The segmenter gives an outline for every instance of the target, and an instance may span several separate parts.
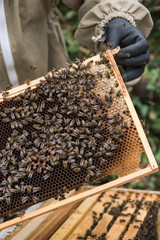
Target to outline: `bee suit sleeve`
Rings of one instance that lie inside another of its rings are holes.
[[[153,24],[151,16],[147,8],[144,7],[139,1],[135,0],[75,0],[63,0],[64,3],[73,9],[78,12],[79,22],[78,28],[75,33],[75,37],[80,43],[96,53],[107,48],[104,44],[104,30],[106,26],[112,19],[117,18],[121,18],[125,19],[130,22],[133,26],[137,27],[147,38],[152,28]]]

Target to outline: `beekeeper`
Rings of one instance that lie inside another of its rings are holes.
[[[43,75],[54,67],[59,68],[65,65],[65,62],[69,61],[66,51],[65,45],[60,26],[54,13],[54,8],[56,5],[57,0],[18,0],[14,1],[4,0],[0,0],[0,89],[4,90],[7,85],[11,84],[15,87],[23,83],[27,78],[34,79]],[[149,47],[146,38],[150,33],[152,26],[152,20],[149,11],[140,3],[136,0],[63,0],[63,2],[78,13],[79,20],[79,24],[74,36],[80,43],[96,53],[105,48],[108,43],[113,48],[120,44],[121,49],[116,59],[118,64],[122,65],[126,72],[123,77],[125,81],[129,81],[138,77],[143,73],[145,66],[149,60]],[[29,67],[34,65],[38,68],[34,71]]]

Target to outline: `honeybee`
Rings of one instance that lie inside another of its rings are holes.
[[[125,27],[126,25],[126,23],[122,22],[121,21],[121,25]]]
[[[51,173],[48,173],[42,177],[44,178],[42,179],[47,180],[51,175]]]
[[[101,135],[98,133],[96,133],[95,136],[96,138],[101,139],[103,138],[102,135]]]
[[[31,80],[30,79],[26,79],[25,83],[28,85],[30,85]]]
[[[22,129],[23,128],[23,124],[22,123],[17,121],[17,123],[15,120],[15,125],[17,129],[18,127]]]
[[[103,166],[107,161],[105,159],[101,157],[100,160],[100,165]]]
[[[36,100],[36,94],[32,93],[29,99],[31,101]],[[28,85],[29,85],[29,84],[28,83]]]
[[[109,72],[105,72],[105,74],[106,78],[110,79],[110,73]]]
[[[27,186],[22,185],[21,188],[21,193],[25,193],[26,187]]]
[[[33,193],[37,192],[41,190],[41,187],[33,187],[32,189]]]
[[[7,205],[10,205],[11,201],[11,198],[9,197],[7,197],[5,198]]]
[[[73,170],[75,173],[79,173],[80,172],[80,168],[73,168]]]
[[[77,126],[80,126],[81,124],[80,120],[78,119],[76,119],[76,122]]]
[[[112,66],[108,63],[107,66],[110,70]]]
[[[102,74],[98,69],[97,74],[101,79],[103,75]]]
[[[31,67],[30,65],[30,69],[34,70],[33,71],[37,69],[37,66],[32,65]]]
[[[88,138],[88,136],[83,134],[82,133],[79,137],[79,139],[83,139]]]
[[[21,192],[21,188],[17,185],[15,185],[16,192],[19,193]]]
[[[86,158],[90,157],[94,154],[91,152],[89,152],[84,155],[85,157]]]
[[[21,200],[22,204],[26,203],[29,199],[29,196],[25,196],[21,198]]]
[[[5,196],[1,196],[0,198],[0,202],[4,201],[5,200]]]
[[[63,190],[65,193],[69,193],[69,189],[65,186],[64,185]]]
[[[112,152],[106,152],[105,156],[106,154],[106,158],[107,157],[113,156],[115,154]]]
[[[42,172],[42,165],[39,165],[37,169],[37,172],[40,173]]]
[[[80,166],[83,167],[84,167],[85,160],[83,158],[80,162]]]
[[[37,153],[38,151],[39,150],[35,147],[32,147],[33,152]]]
[[[77,145],[74,150],[75,154],[77,155],[79,153],[79,149]]]
[[[92,166],[92,162],[93,162],[92,158],[89,158],[88,162],[88,166]]]
[[[80,131],[77,127],[76,129],[74,129],[72,134],[74,137],[78,137],[80,133]]]
[[[120,89],[119,89],[116,95],[118,97],[120,97],[122,94]]]
[[[33,128],[35,128],[37,130],[41,130],[41,126],[37,125],[38,124],[33,124]],[[28,120],[27,119],[27,121],[28,121]]]
[[[63,166],[66,170],[68,163],[67,161],[63,161]]]
[[[7,118],[5,117],[7,117],[6,113],[2,112],[0,112],[0,116],[3,117]]]
[[[85,148],[83,147],[81,147],[80,150],[80,155],[83,155],[84,153]]]
[[[96,170],[96,168],[93,164],[92,166],[88,167],[87,171],[88,170],[93,170],[91,171]]]
[[[10,143],[8,141],[6,144],[6,149],[9,150],[10,148]]]
[[[31,170],[28,175],[28,178],[32,178],[34,173],[34,172],[35,171]]]
[[[86,183],[90,181],[90,174],[87,174],[86,178],[85,176],[85,181]]]
[[[91,177],[94,177],[95,175],[95,173],[93,171],[89,170],[88,172]]]
[[[36,138],[34,141],[35,146],[38,147],[39,147],[41,143],[41,139],[40,138]]]
[[[18,191],[14,188],[13,187],[10,191],[12,192],[10,193],[16,193]]]
[[[18,119],[21,118],[20,114],[17,112],[15,112],[16,119],[17,117]]]
[[[9,94],[9,92],[8,91],[4,91],[2,94],[2,95],[5,99]]]
[[[131,57],[130,53],[127,53],[126,55],[129,59]]]
[[[30,94],[31,87],[28,87],[24,92],[24,96],[26,96],[29,92]]]
[[[53,168],[51,166],[47,165],[45,169],[51,172],[53,171]]]
[[[78,164],[77,163],[73,163],[71,166],[71,169],[77,168]]]
[[[31,193],[32,191],[32,186],[31,185],[27,185],[26,187],[27,193]]]
[[[68,124],[72,127],[73,125],[74,127],[75,121],[73,118],[70,122],[70,124]]]
[[[29,135],[29,134],[24,128],[23,133],[26,137]]]
[[[44,160],[46,160],[46,156],[44,155],[40,156],[39,155],[39,159],[43,161]]]
[[[37,104],[34,102],[32,102],[32,105],[35,110],[37,109]]]
[[[6,88],[6,90],[8,90],[12,89],[13,85],[11,84],[9,84]]]
[[[9,122],[10,122],[10,119],[9,118],[5,118],[1,120],[3,121],[1,122],[6,122],[4,123]],[[12,127],[12,129],[13,129],[13,128]]]
[[[122,123],[121,125],[120,123],[120,127],[123,129],[128,129],[128,127],[126,123]]]

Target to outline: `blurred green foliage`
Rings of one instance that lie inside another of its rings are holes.
[[[150,47],[151,55],[151,61],[147,66],[144,73],[140,85],[139,83],[131,93],[131,97],[140,119],[145,120],[145,128],[149,130],[148,138],[155,157],[158,163],[160,163],[160,20],[159,16],[160,8],[160,0],[144,0],[143,3],[149,10],[152,16],[154,26],[150,35],[148,39]],[[66,43],[68,53],[71,60],[74,61],[76,57],[81,58],[87,54],[88,50],[81,46],[80,45],[77,40],[74,39],[74,34],[77,28],[78,24],[78,19],[77,14],[62,3],[62,1],[59,1],[56,12],[59,18],[62,28]],[[160,172],[159,172],[141,179],[139,179],[128,184],[127,183],[127,187],[145,189],[160,190]],[[145,157],[142,162],[144,163],[147,161]]]
[[[59,1],[57,8],[58,9],[57,14],[59,18],[61,24],[62,30],[65,40],[68,54],[71,60],[74,61],[76,57],[81,58],[86,54],[84,52],[82,53],[79,48],[80,48],[80,45],[78,41],[74,39],[74,34],[77,28],[78,24],[78,17],[76,13],[72,10],[62,3],[62,1]]]

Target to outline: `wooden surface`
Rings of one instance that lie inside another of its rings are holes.
[[[51,215],[42,222],[39,228],[35,231],[34,236],[32,232],[32,234],[30,234],[29,239],[32,240],[47,240],[51,235],[51,233],[55,232],[58,228],[72,213],[80,203],[81,202],[75,202],[67,206],[64,206],[54,213],[50,214]]]
[[[92,216],[94,211],[95,212],[98,214],[95,216],[99,217],[104,208],[103,204],[112,200],[112,197],[109,195],[112,194],[112,191],[105,193],[101,199],[101,201],[96,203],[94,207],[93,206],[92,211],[90,211],[84,219],[79,225],[73,232],[69,238],[68,239],[68,240],[72,240],[77,239],[78,236],[80,235],[84,235],[88,228],[88,223],[92,222],[93,216]],[[120,197],[122,198],[118,199],[118,202],[115,202],[115,206],[116,204],[120,204],[128,194],[127,193],[124,195]],[[104,223],[99,224],[100,228],[94,230],[96,234],[98,230],[99,231],[102,230],[102,229],[107,226],[102,224]]]
[[[93,212],[96,212],[96,216],[99,217],[103,212],[103,215],[96,226],[92,231],[92,236],[96,236],[96,239],[101,236],[102,233],[106,233],[106,240],[118,240],[122,234],[126,229],[132,216],[134,215],[137,210],[137,205],[135,204],[137,201],[142,202],[141,208],[138,211],[136,218],[130,226],[125,234],[124,240],[133,239],[139,230],[138,228],[140,227],[146,216],[148,211],[147,208],[149,205],[144,204],[145,201],[149,201],[153,203],[154,201],[158,201],[158,198],[156,194],[148,195],[141,193],[130,193],[126,191],[124,192],[110,190],[105,193],[101,199],[101,201],[96,202],[92,209],[88,211],[88,214],[84,213],[85,216],[82,221],[78,221],[78,226],[73,228],[70,225],[77,225],[77,221],[75,222],[74,213],[70,216],[70,220],[67,224],[65,223],[59,227],[58,232],[62,234],[60,235],[53,234],[50,240],[56,239],[54,240],[72,240],[79,239],[76,237],[84,237],[89,228],[92,226],[93,220]],[[111,210],[119,206],[123,206],[119,216],[115,219],[114,215],[110,213]],[[104,208],[107,204],[104,206],[104,203],[110,203],[108,202],[113,202],[108,208],[104,214]],[[107,232],[107,228],[113,221],[113,224]],[[88,236],[87,240],[88,239],[93,239],[93,237]],[[136,223],[136,220],[140,220],[141,222]],[[117,194],[118,194],[116,198],[112,198]],[[74,229],[71,233],[71,228]],[[68,230],[69,225],[70,226],[70,230]],[[129,202],[127,202],[127,199],[129,199]],[[136,225],[137,227],[133,227]],[[79,213],[82,214],[82,212]],[[73,223],[72,219],[73,217]],[[70,237],[69,235],[70,232]]]
[[[60,239],[63,240],[67,239],[67,238],[79,224],[85,216],[94,205],[96,202],[99,195],[95,195],[93,196],[88,198],[83,201],[83,202],[77,209],[67,220],[55,233],[50,239],[51,240],[56,240]]]

